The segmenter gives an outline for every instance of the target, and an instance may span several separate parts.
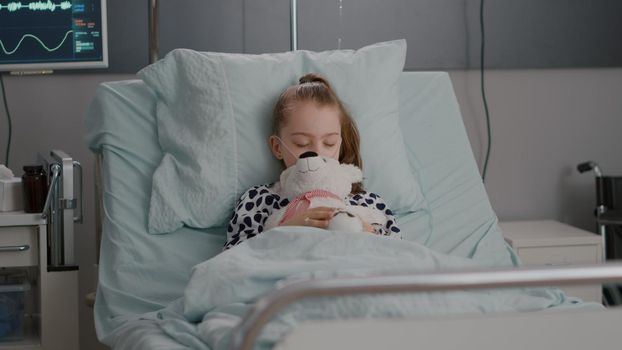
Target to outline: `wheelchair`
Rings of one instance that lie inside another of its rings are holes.
[[[604,176],[598,164],[592,161],[582,163],[577,166],[577,170],[581,173],[592,171],[595,176],[596,202],[596,207],[594,213],[596,220],[596,232],[602,237],[603,251],[603,257],[604,261],[617,260],[622,260],[622,176]],[[605,305],[622,305],[622,285],[605,285],[603,289],[603,301]]]

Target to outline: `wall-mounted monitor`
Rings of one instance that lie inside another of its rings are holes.
[[[0,0],[0,71],[40,71],[61,69],[104,68],[108,67],[106,0],[74,0],[70,1],[58,0]]]

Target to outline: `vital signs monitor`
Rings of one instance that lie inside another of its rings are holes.
[[[59,69],[94,68],[103,68],[108,67],[106,17],[106,0],[75,0],[71,1],[57,0],[0,0],[0,71],[37,71]]]

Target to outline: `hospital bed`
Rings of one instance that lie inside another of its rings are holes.
[[[602,283],[621,279],[622,269],[619,265],[535,270],[515,269],[520,264],[515,254],[505,243],[491,207],[467,138],[458,104],[448,74],[443,72],[404,72],[400,80],[400,120],[412,172],[416,175],[425,199],[425,208],[397,218],[405,239],[417,242],[438,252],[471,259],[498,271],[469,271],[447,275],[442,273],[387,275],[357,279],[335,279],[306,282],[276,290],[259,301],[247,316],[235,339],[234,347],[249,349],[263,326],[280,308],[301,298],[359,293],[422,292],[504,287]],[[173,233],[162,235],[148,234],[146,226],[152,175],[162,156],[158,142],[155,115],[156,97],[141,80],[102,83],[86,117],[87,141],[98,159],[101,188],[100,204],[102,223],[99,267],[99,282],[95,306],[96,329],[101,341],[116,349],[183,349],[192,347],[182,330],[186,327],[190,333],[195,327],[181,318],[174,332],[162,330],[168,326],[157,322],[163,308],[179,302],[190,277],[191,267],[218,254],[224,242],[223,227],[201,230],[184,227]],[[566,344],[570,349],[597,339],[600,347],[617,345],[614,320],[622,320],[622,313],[589,304],[560,313],[523,313],[516,315],[455,316],[397,320],[334,321],[312,322],[298,328],[276,347],[283,349],[322,348],[373,348],[380,343],[389,348],[401,348],[415,344],[424,347],[455,348],[456,344],[441,335],[446,331],[453,332],[464,348],[495,349],[503,343],[510,348],[548,344]],[[588,326],[591,337],[583,336],[578,330]]]

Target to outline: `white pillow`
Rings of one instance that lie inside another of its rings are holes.
[[[399,78],[402,72],[406,53],[405,39],[369,45],[358,50],[340,50],[320,52],[300,51],[259,55],[200,52],[184,49],[174,50],[162,60],[143,69],[138,74],[158,95],[157,110],[158,135],[164,156],[154,174],[149,216],[149,233],[168,233],[184,225],[201,228],[224,225],[231,215],[235,202],[244,191],[255,185],[276,181],[282,167],[269,151],[266,141],[271,132],[271,113],[278,96],[288,86],[296,83],[298,78],[308,72],[318,73],[328,80],[356,122],[360,132],[365,188],[382,196],[394,212],[401,213],[417,210],[424,204],[418,183],[411,173],[399,124]]]

